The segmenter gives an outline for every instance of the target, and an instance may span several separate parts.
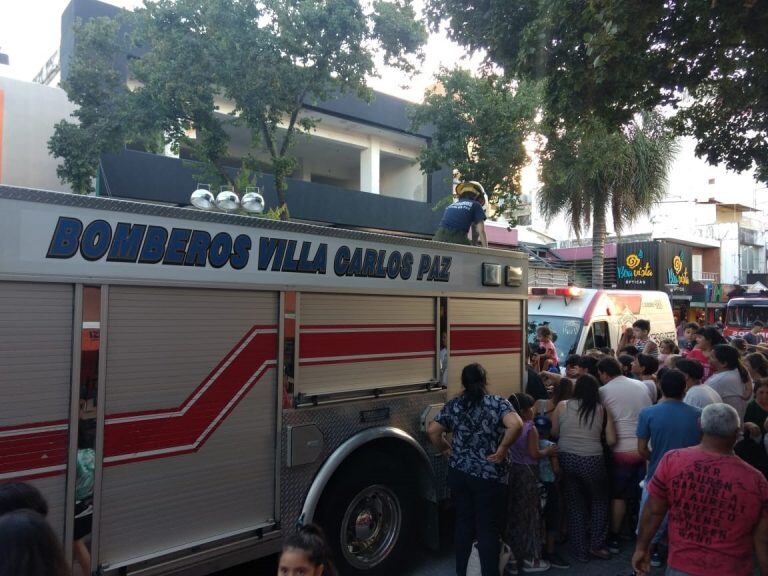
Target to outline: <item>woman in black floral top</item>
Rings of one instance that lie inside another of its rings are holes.
[[[448,402],[430,425],[428,431],[429,437],[434,446],[449,458],[448,482],[456,512],[455,544],[457,576],[465,576],[473,539],[476,534],[483,576],[499,576],[498,565],[500,550],[500,535],[503,528],[506,474],[505,463],[508,449],[520,435],[523,423],[506,398],[486,393],[487,378],[485,369],[479,364],[470,364],[463,369],[461,377],[463,392]],[[450,444],[445,437],[445,432],[453,432]]]

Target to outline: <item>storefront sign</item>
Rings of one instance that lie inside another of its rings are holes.
[[[663,290],[671,295],[688,295],[691,282],[690,272],[692,265],[692,255],[690,247],[663,241],[650,241],[648,242],[620,243],[617,247],[617,286],[621,289]]]
[[[617,284],[619,288],[653,290],[657,288],[657,244],[652,242],[618,244],[617,249]]]

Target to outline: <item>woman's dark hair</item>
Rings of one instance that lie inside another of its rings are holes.
[[[554,384],[552,394],[552,400],[554,407],[561,401],[570,399],[573,395],[574,384],[572,380],[568,378],[562,378]]]
[[[579,364],[580,356],[576,354],[570,354],[565,361],[565,366],[567,367],[574,366],[578,366]]]
[[[632,356],[627,354],[623,354],[618,357],[618,360],[622,368],[622,373],[623,371],[624,376],[631,376],[631,367],[635,358]]]
[[[725,344],[726,341],[718,329],[710,326],[701,328],[697,331],[697,335],[705,339],[711,343],[713,347],[719,345]]]
[[[483,366],[478,363],[472,363],[463,368],[461,376],[461,382],[464,389],[463,396],[472,404],[478,404],[486,393],[487,379],[487,374]]]
[[[535,401],[533,397],[527,394],[523,393],[519,393],[513,394],[508,398],[509,401],[518,413],[518,414],[522,414],[523,411],[531,408],[535,405]]]
[[[628,345],[619,350],[619,353],[623,355],[628,355],[633,357],[633,358],[637,356],[639,354],[639,350],[633,345]]]
[[[599,351],[604,354],[611,357],[615,356],[615,354],[614,350],[607,346],[599,347]]]
[[[640,367],[643,369],[644,375],[652,375],[656,373],[659,369],[659,363],[658,359],[650,355],[643,354],[639,354],[636,359]]]
[[[25,509],[11,512],[0,516],[0,576],[67,576],[69,573],[61,546],[54,532],[43,516],[31,510]]]
[[[762,378],[768,377],[768,361],[762,353],[754,352],[749,354],[745,357],[745,361],[749,363],[753,370]]]
[[[578,365],[579,367],[588,370],[589,374],[597,378],[597,369],[598,359],[592,356],[584,355],[580,357]]]
[[[713,353],[716,359],[730,370],[738,369],[742,382],[746,383],[750,380],[750,376],[746,368],[741,360],[741,356],[737,350],[729,345],[725,344],[718,344],[713,349]]]
[[[574,389],[573,399],[581,401],[578,412],[580,420],[582,424],[586,424],[587,420],[591,418],[590,427],[594,422],[595,416],[597,412],[597,407],[600,403],[599,398],[599,383],[597,379],[590,375],[584,375],[577,378]]]
[[[747,342],[743,338],[735,337],[737,338],[732,338],[730,344],[742,354],[747,351]]]
[[[685,392],[686,383],[685,382],[685,376],[681,371],[674,369],[670,369],[665,372],[661,379],[661,388],[663,395],[667,398],[682,399]]]
[[[323,576],[336,576],[337,574],[332,559],[332,555],[321,528],[314,524],[306,524],[299,527],[295,533],[286,540],[283,546],[283,550],[290,549],[300,550],[305,552],[310,562],[315,566],[323,565],[324,569]]]
[[[48,512],[48,506],[46,501],[38,489],[31,485],[23,482],[15,482],[13,483],[0,484],[0,516],[10,512],[22,509],[27,509],[36,512],[42,516],[47,516]]]
[[[704,375],[704,369],[701,363],[694,359],[682,358],[677,361],[675,368],[684,374],[689,376],[693,380],[701,380]]]
[[[684,329],[687,330],[689,329],[694,331],[697,332],[700,328],[699,324],[695,322],[689,322],[685,324]]]

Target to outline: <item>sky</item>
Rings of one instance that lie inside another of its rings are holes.
[[[0,0],[0,51],[10,57],[10,66],[0,66],[0,75],[22,80],[31,81],[47,60],[59,48],[61,20],[61,15],[70,0]],[[411,80],[399,72],[389,69],[381,70],[381,78],[370,78],[370,85],[373,89],[416,102],[420,101],[425,89],[433,83],[434,74],[443,66],[450,67],[460,64],[464,67],[474,67],[480,62],[478,57],[462,60],[466,55],[465,50],[447,39],[445,33],[431,35],[425,48],[425,61],[419,68],[419,73]],[[109,4],[130,9],[143,5],[141,0],[107,0]],[[415,3],[419,9],[423,2],[418,0]]]

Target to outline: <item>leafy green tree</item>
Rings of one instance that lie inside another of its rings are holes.
[[[524,144],[526,137],[532,133],[537,100],[533,86],[514,86],[501,76],[492,74],[476,77],[466,70],[457,69],[449,70],[444,69],[436,76],[437,88],[427,93],[423,103],[412,110],[411,119],[416,128],[426,124],[434,127],[431,144],[421,150],[419,161],[423,172],[430,173],[446,167],[456,170],[463,180],[475,180],[483,185],[496,212],[514,221],[513,210],[517,207],[520,190],[520,170],[529,162]]]
[[[598,122],[582,123],[578,129],[553,131],[549,134],[541,159],[542,186],[538,196],[542,213],[549,219],[564,212],[577,235],[592,226],[592,287],[603,287],[604,252],[608,213],[612,216],[614,229],[618,235],[626,225],[649,213],[652,206],[663,198],[666,192],[668,172],[677,150],[676,140],[660,115],[647,113],[641,115],[620,130],[613,130]]]
[[[458,42],[474,50],[482,50],[511,76],[546,80],[542,104],[549,113],[549,121],[571,126],[593,119],[615,127],[628,123],[635,113],[668,104],[675,111],[674,126],[679,134],[693,135],[698,141],[696,152],[713,164],[724,162],[731,170],[744,171],[756,165],[758,178],[768,183],[768,3],[754,0],[712,0],[697,2],[654,0],[631,2],[620,0],[541,0],[535,1],[427,0],[427,14],[433,26],[447,20],[449,33]]]
[[[78,27],[75,54],[65,88],[79,108],[75,114],[79,124],[59,123],[50,145],[53,155],[65,158],[60,176],[83,192],[84,167],[92,166],[102,152],[119,150],[126,142],[162,140],[174,149],[187,148],[223,181],[237,187],[238,181],[226,168],[230,129],[239,125],[249,130],[254,148],[266,151],[277,189],[280,217],[287,218],[286,179],[297,165],[290,151],[299,133],[309,134],[317,122],[304,105],[349,92],[370,98],[365,77],[375,74],[375,58],[380,55],[387,64],[411,72],[427,33],[417,19],[410,0],[374,0],[366,10],[358,0],[260,0],[158,0],[122,17],[135,58],[128,63],[131,90],[113,68],[129,48],[118,26],[96,19]],[[110,73],[97,91],[86,81],[95,69]],[[110,129],[110,136],[91,141],[81,134],[98,132],[102,126]],[[243,159],[243,166],[250,170],[260,166],[254,154]],[[216,108],[225,101],[233,108],[226,115]]]

